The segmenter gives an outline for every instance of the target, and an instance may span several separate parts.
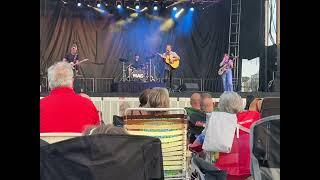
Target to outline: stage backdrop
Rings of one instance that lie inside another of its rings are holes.
[[[181,58],[181,65],[174,76],[184,78],[214,78],[218,76],[217,72],[223,53],[227,52],[228,42],[229,20],[230,0],[225,0],[204,10],[196,8],[194,12],[191,12],[187,9],[178,19],[174,20],[174,26],[170,29],[166,31],[163,30],[163,24],[170,25],[170,10],[165,10],[169,13],[161,12],[159,16],[150,14],[140,15],[137,17],[126,15],[109,14],[100,15],[92,9],[88,8],[79,8],[66,5],[62,5],[61,1],[51,0],[40,0],[40,66],[42,74],[45,75],[48,67],[54,63],[62,60],[63,56],[68,52],[72,43],[78,43],[79,54],[81,58],[89,58],[92,63],[86,63],[81,66],[86,77],[119,77],[121,72],[121,63],[117,60],[120,58],[133,58],[134,54],[138,52],[143,60],[157,52],[164,52],[166,43],[173,44],[173,50],[179,54]],[[158,56],[151,60],[157,65],[157,75],[161,76],[163,72],[163,64]]]

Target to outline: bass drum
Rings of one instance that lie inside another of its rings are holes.
[[[144,71],[142,70],[133,70],[132,75],[133,78],[142,79],[144,78]]]

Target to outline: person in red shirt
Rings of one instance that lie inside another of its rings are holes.
[[[49,95],[45,97],[40,100],[40,133],[53,132],[77,132],[81,133],[87,125],[99,125],[100,121],[98,111],[92,101],[75,93],[73,89],[73,71],[72,67],[69,63],[65,62],[58,62],[50,67],[48,70],[48,80],[51,91]]]

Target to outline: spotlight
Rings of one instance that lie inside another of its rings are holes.
[[[177,12],[174,17],[177,18],[181,15],[184,10],[184,8],[183,8]]]
[[[116,6],[118,9],[122,8],[122,4],[121,1],[117,0],[119,1],[116,1]]]
[[[135,9],[138,10],[140,9],[140,2],[137,0],[134,4]]]
[[[97,3],[97,7],[100,8],[101,6],[101,4],[99,3]]]
[[[194,8],[192,7],[191,6],[190,11],[194,11]]]
[[[80,7],[81,5],[80,1],[78,4],[77,2],[77,6]]]
[[[176,11],[177,9],[177,7],[173,7],[173,11]]]
[[[153,10],[156,11],[158,10],[159,2],[158,1],[154,1],[153,6]]]

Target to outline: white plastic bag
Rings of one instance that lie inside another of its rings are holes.
[[[211,116],[206,116],[210,119],[207,119],[207,125],[205,135],[204,143],[202,148],[207,151],[230,153],[233,141],[233,140],[237,126],[237,119],[236,114],[232,114],[223,112],[212,112]]]

